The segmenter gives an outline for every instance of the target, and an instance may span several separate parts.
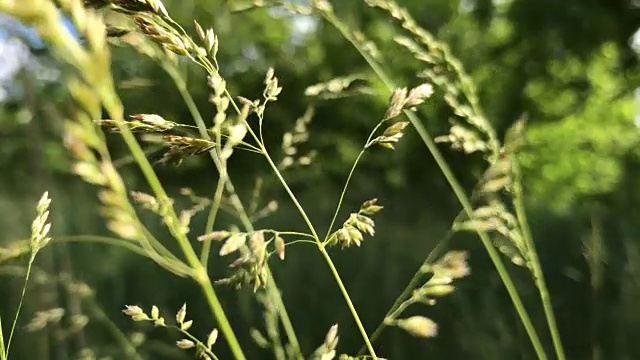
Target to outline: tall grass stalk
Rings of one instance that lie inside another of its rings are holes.
[[[517,218],[520,223],[523,230],[523,238],[528,247],[528,252],[531,259],[531,268],[533,279],[538,290],[552,340],[557,359],[562,360],[566,359],[550,297],[535,245],[528,222],[525,209],[521,175],[517,160],[513,158],[512,165],[515,177],[513,188],[513,196]]]
[[[3,352],[4,359],[8,359],[11,345],[13,337],[19,316],[22,306],[26,292],[27,286],[31,272],[31,270],[35,256],[31,255],[28,262],[24,282],[19,301],[9,334],[8,340],[6,345],[6,349]]]
[[[4,341],[4,337],[2,327],[2,318],[0,315],[0,360],[7,360],[7,358],[8,354],[7,354]]]
[[[33,264],[38,253],[41,249],[48,245],[52,238],[48,236],[52,223],[48,223],[49,209],[51,201],[48,196],[48,192],[45,192],[40,199],[36,208],[36,216],[31,225],[31,236],[29,240],[29,255],[26,272],[21,294],[8,337],[7,344],[4,343],[4,336],[2,332],[2,324],[0,321],[0,354],[3,360],[8,359],[13,338],[25,296]]]

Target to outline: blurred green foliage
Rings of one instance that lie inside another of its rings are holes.
[[[633,340],[640,335],[638,214],[639,131],[635,122],[639,110],[634,92],[640,84],[638,56],[628,45],[640,22],[640,9],[635,2],[619,0],[517,0],[505,1],[473,0],[401,1],[421,24],[449,44],[476,81],[486,115],[501,135],[518,117],[527,116],[526,144],[520,155],[534,232],[569,359],[631,359],[640,357],[640,345]],[[277,154],[282,135],[310,105],[316,106],[308,147],[319,153],[311,167],[294,170],[287,174],[313,220],[326,227],[350,166],[371,128],[384,113],[387,97],[376,93],[323,101],[303,96],[307,86],[336,77],[357,74],[374,90],[380,87],[359,55],[333,28],[320,20],[263,9],[235,14],[228,10],[238,1],[166,1],[165,5],[175,19],[193,32],[192,19],[214,28],[221,41],[218,61],[232,93],[253,99],[261,94],[265,70],[273,66],[284,90],[266,114],[265,139]],[[379,215],[376,237],[365,242],[362,248],[335,251],[336,264],[368,330],[374,328],[436,243],[445,233],[460,208],[442,175],[415,134],[409,133],[394,153],[376,150],[364,157],[347,198],[343,216],[369,198],[378,197],[386,209]],[[61,136],[61,121],[68,106],[64,87],[53,85],[38,87],[32,74],[24,71],[14,80],[24,88],[22,96],[4,103],[0,111],[0,228],[0,248],[28,236],[33,206],[42,192],[49,189],[52,199],[53,235],[107,234],[98,212],[93,189],[70,174]],[[428,358],[447,359],[531,359],[534,355],[501,284],[476,238],[457,234],[448,247],[470,250],[472,275],[460,283],[457,292],[434,307],[409,310],[433,317],[440,325],[440,337],[430,340],[415,339],[396,329],[387,329],[377,346],[388,359]],[[152,359],[186,356],[165,341],[173,335],[133,325],[119,312],[125,304],[155,305],[172,313],[186,300],[195,323],[194,333],[207,331],[208,314],[196,288],[125,251],[98,244],[69,244],[49,246],[37,265],[53,276],[67,274],[92,286],[97,304],[122,330],[145,332],[149,338],[143,347]],[[337,321],[341,325],[340,351],[354,353],[362,344],[338,290],[317,253],[303,246],[288,248],[286,261],[272,266],[304,350],[309,354],[323,339],[326,330]],[[91,317],[86,329],[64,335],[64,323],[34,334],[20,330],[15,355],[17,359],[71,359],[85,345],[100,354],[122,359],[115,337],[101,318],[81,303],[76,310],[63,286],[52,281],[31,283],[22,325],[37,311],[62,306]],[[113,68],[127,113],[156,113],[178,122],[193,123],[172,82],[155,62],[123,46],[114,49]],[[401,84],[416,86],[421,65],[395,44],[388,20],[359,1],[335,1],[336,13],[376,42],[387,68]],[[303,230],[302,221],[257,155],[239,153],[231,165],[231,175],[243,200],[249,201],[257,177],[265,181],[262,201],[279,200],[280,211],[258,225]],[[172,195],[187,185],[203,197],[213,194],[217,174],[204,156],[176,168],[156,168]],[[261,324],[259,307],[249,292],[222,290],[224,302],[244,346],[250,347],[249,327]],[[448,161],[469,190],[484,167],[483,160],[441,147]],[[180,68],[198,105],[208,119],[213,115],[204,73],[185,61]],[[452,112],[438,96],[420,114],[433,135],[446,134]],[[13,312],[22,280],[2,273],[0,279],[0,313],[3,319]],[[544,317],[526,273],[513,268],[536,324],[544,329]],[[122,165],[129,189],[144,190],[144,181],[133,166]],[[126,156],[117,137],[112,137],[114,158]],[[215,277],[224,275],[225,267],[215,261],[210,268]],[[252,347],[248,358],[267,358],[271,355]],[[192,227],[203,228],[205,219],[197,218]],[[307,34],[294,24],[311,26]],[[22,264],[16,258],[0,264]],[[48,58],[46,50],[33,55]]]

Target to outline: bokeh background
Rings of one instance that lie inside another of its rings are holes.
[[[421,25],[449,44],[476,82],[485,113],[500,135],[523,114],[529,119],[521,155],[528,213],[569,359],[640,359],[640,210],[640,66],[640,1],[628,0],[400,0]],[[316,108],[305,149],[317,152],[312,165],[287,171],[287,178],[314,222],[326,229],[349,169],[368,134],[384,112],[388,94],[381,92],[322,101],[304,96],[305,87],[343,75],[372,76],[366,63],[335,29],[318,18],[265,9],[233,14],[228,11],[234,1],[205,0],[163,1],[174,18],[191,30],[193,18],[214,29],[220,38],[219,63],[233,93],[252,99],[261,95],[265,70],[273,66],[284,89],[277,102],[268,108],[264,127],[266,139],[276,153],[283,135],[311,104]],[[70,104],[62,78],[66,70],[30,30],[0,13],[0,313],[5,327],[16,309],[26,257],[15,257],[15,241],[28,238],[36,201],[46,189],[50,192],[54,236],[85,234],[109,235],[99,213],[95,190],[70,173],[70,160],[62,143],[62,109]],[[176,334],[131,322],[121,311],[125,304],[156,305],[166,312],[175,312],[186,300],[196,333],[206,333],[213,321],[198,288],[188,281],[174,277],[150,261],[121,249],[98,244],[54,243],[40,254],[35,266],[40,274],[30,283],[13,350],[13,359],[77,359],[81,349],[91,348],[98,358],[126,359],[111,324],[138,341],[144,338],[140,351],[150,359],[187,359],[193,355],[173,346]],[[360,247],[331,251],[366,328],[372,331],[423,261],[448,230],[460,207],[442,174],[416,134],[410,130],[394,152],[376,149],[366,155],[351,184],[342,217],[368,199],[376,196],[385,208],[377,217],[377,233]],[[469,251],[472,275],[458,282],[456,292],[431,307],[411,307],[406,314],[426,315],[439,322],[439,337],[419,340],[395,328],[386,329],[376,347],[388,359],[531,359],[535,356],[506,292],[476,236],[459,233],[449,243],[447,248]],[[285,262],[272,262],[272,268],[304,350],[309,353],[322,343],[328,327],[340,323],[340,352],[355,353],[362,344],[352,318],[319,252],[303,244],[288,248]],[[113,49],[113,69],[127,113],[155,113],[176,122],[194,123],[173,84],[157,64],[126,46]],[[394,44],[392,25],[387,17],[356,0],[334,0],[335,12],[351,26],[362,30],[379,46],[384,65],[401,85],[414,86],[421,82],[413,75],[424,67]],[[259,156],[241,152],[232,158],[230,172],[242,199],[250,201],[257,179],[263,180],[262,204],[278,200],[279,210],[256,226],[304,230],[304,223]],[[250,359],[268,359],[272,355],[252,344],[249,328],[262,327],[261,310],[249,290],[220,289],[226,310]],[[156,168],[172,195],[187,186],[202,196],[212,196],[218,176],[208,157],[201,156],[176,167]],[[536,289],[525,269],[509,266],[548,350],[552,351]],[[441,144],[442,151],[467,190],[471,190],[486,163],[480,157],[465,155]],[[420,114],[432,135],[446,135],[452,114],[437,91]],[[180,65],[192,95],[207,119],[213,116],[204,72],[185,61]],[[117,136],[111,136],[113,153],[130,189],[147,190],[143,179],[129,161]],[[60,307],[67,310],[64,319],[32,333],[25,328],[36,312]],[[90,301],[80,299],[54,277],[86,283],[95,292]],[[210,272],[219,278],[228,272],[224,263],[212,261]],[[162,226],[151,216],[148,225],[162,235]],[[204,227],[204,215],[194,219],[192,228]],[[235,220],[225,215],[217,227],[222,228]],[[224,342],[218,342],[225,359]]]

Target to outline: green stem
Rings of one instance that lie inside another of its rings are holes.
[[[28,282],[33,262],[35,259],[35,253],[31,253],[29,261],[27,267],[24,284],[19,302],[14,319],[12,325],[9,335],[8,341],[6,345],[6,350],[4,354],[7,359],[9,358],[9,352],[12,340],[19,316],[25,295]]]
[[[152,189],[155,195],[162,200],[169,198],[151,165],[133,134],[128,127],[122,124],[124,122],[123,113],[123,107],[119,100],[115,96],[111,86],[103,86],[99,91],[105,107],[112,119],[116,119],[122,136],[125,142],[137,163],[149,185]],[[177,229],[170,228],[188,262],[192,265],[200,262],[186,235]],[[174,224],[179,224],[179,220],[172,206],[167,208],[167,215]]]
[[[235,358],[239,360],[243,360],[246,359],[238,342],[235,338],[235,334],[229,322],[217,296],[211,285],[211,281],[205,271],[204,271],[202,278],[199,282],[209,305],[217,320],[222,333],[226,336],[230,333],[233,337],[233,340],[227,339],[227,342]]]
[[[217,356],[209,349],[197,338],[191,334],[187,331],[184,330],[177,326],[168,326],[169,329],[173,329],[179,332],[185,337],[194,342],[198,347],[202,347],[203,351],[213,359],[211,360],[219,360]]]
[[[88,235],[77,235],[73,236],[57,236],[55,241],[49,244],[53,245],[72,242],[77,242],[100,243],[112,246],[121,247],[140,255],[149,258],[150,256],[141,248],[128,240],[121,239],[102,236]],[[19,250],[8,259],[16,258],[30,251],[28,244],[29,240],[19,240],[18,243],[25,243],[25,246],[21,246]]]
[[[319,248],[329,267],[344,297],[348,307],[352,314],[357,325],[364,340],[368,350],[374,360],[378,358],[375,352],[364,327],[359,318],[356,310],[341,279],[337,270],[331,258],[325,249],[324,245],[319,244]]]
[[[316,239],[312,236],[314,235],[299,232],[289,231],[283,231],[285,232],[279,231],[274,231],[281,235],[292,235],[305,237],[313,239]]]
[[[305,243],[312,244],[317,246],[317,242],[316,241],[301,239],[296,239],[298,240],[293,240],[286,243],[285,246],[289,246],[298,243]]]
[[[329,239],[333,226],[334,225],[342,205],[343,200],[349,185],[350,181],[361,158],[364,154],[371,144],[371,141],[376,132],[387,119],[383,119],[376,125],[370,133],[365,144],[365,145],[358,155],[353,164],[341,193],[338,203],[331,222],[328,229],[323,242],[326,243]]]
[[[383,321],[386,325],[396,325],[397,323],[396,319],[402,313],[410,306],[416,303],[417,302],[412,296],[405,301],[401,302],[396,308],[394,311],[390,312],[388,316],[387,315]]]
[[[2,328],[2,319],[0,316],[0,360],[7,360],[7,355],[5,351],[5,346],[3,333]]]
[[[224,188],[224,181],[221,176],[218,181],[209,214],[208,215],[204,233],[207,234],[213,231],[213,229],[217,215],[222,199]],[[210,254],[210,250],[212,241],[208,240],[204,242],[202,249],[200,258],[202,265],[206,268],[208,263],[208,259]]]
[[[70,242],[87,243],[97,243],[124,248],[136,254],[152,260],[157,264],[180,277],[185,277],[192,273],[189,267],[178,260],[173,261],[157,254],[146,243],[140,242],[143,247],[138,246],[129,240],[104,236],[92,235],[74,235],[72,236],[56,237],[56,241],[52,244],[58,244]]]
[[[290,188],[275,164],[269,155],[263,144],[259,144],[262,148],[264,155],[276,176],[303,218],[311,233],[315,239],[322,254],[330,268],[335,280],[339,287],[348,306],[353,318],[354,318],[364,341],[373,359],[377,359],[377,357],[364,327],[345,287],[338,272],[335,267],[330,256],[326,251],[324,245],[320,240],[316,231],[313,225],[302,206],[295,195]]]
[[[334,225],[342,205],[345,195],[351,179],[359,162],[365,151],[363,148],[359,153],[352,166],[342,190],[337,206],[332,219],[329,226],[323,242],[326,243],[330,236]]]
[[[548,325],[557,359],[562,360],[566,359],[562,343],[558,329],[549,293],[530,229],[527,218],[523,198],[523,192],[518,162],[514,159],[511,163],[515,178],[514,185],[514,202],[516,213],[523,235],[530,261],[531,269],[534,281],[539,292],[545,315]]]
[[[476,229],[481,241],[506,289],[529,337],[531,342],[538,357],[543,360],[547,359],[544,349],[518,292],[499,254],[491,242],[486,232]],[[414,113],[405,110],[404,112],[431,153],[440,169],[450,185],[468,217],[473,220],[472,208],[469,200],[426,129]],[[378,63],[368,55],[366,51],[352,38],[346,26],[330,11],[322,11],[323,17],[333,26],[352,44],[390,91],[397,87]]]

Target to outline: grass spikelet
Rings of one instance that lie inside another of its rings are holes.
[[[186,158],[204,153],[214,148],[216,144],[207,140],[183,136],[171,135],[166,135],[162,137],[166,150],[162,158],[159,162],[162,163],[166,163],[176,165],[180,165]]]

